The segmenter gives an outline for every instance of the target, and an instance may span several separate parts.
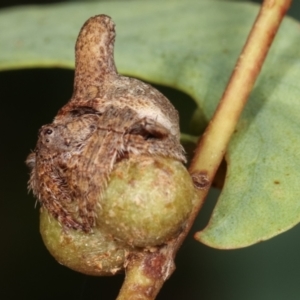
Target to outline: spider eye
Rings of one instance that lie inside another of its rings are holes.
[[[48,128],[49,129],[45,129],[44,134],[47,135],[51,135],[53,132],[53,130]]]

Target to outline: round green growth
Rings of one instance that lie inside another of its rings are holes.
[[[179,162],[173,159],[161,157],[133,156],[118,163],[111,174],[109,183],[101,201],[101,208],[98,218],[99,226],[101,226],[118,240],[125,242],[131,246],[142,247],[148,247],[162,244],[175,237],[182,229],[191,211],[195,192],[191,178],[185,167]]]
[[[92,233],[85,233],[79,230],[67,229],[63,229],[59,222],[50,215],[47,210],[42,208],[40,212],[40,231],[44,242],[47,248],[59,263],[79,272],[89,275],[102,276],[113,275],[118,271],[123,269],[126,246],[116,242],[106,235],[96,227]]]

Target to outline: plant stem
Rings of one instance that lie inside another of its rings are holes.
[[[200,141],[197,147],[189,170],[194,182],[197,192],[197,200],[195,206],[184,230],[176,239],[161,247],[153,251],[136,253],[134,259],[128,257],[128,264],[126,268],[126,278],[123,285],[117,300],[133,299],[150,300],[155,299],[164,281],[171,275],[175,268],[173,262],[177,251],[188,233],[202,205],[210,187],[213,179],[225,153],[226,149],[239,118],[261,69],[269,49],[282,20],[292,1],[293,0],[264,0],[258,16],[254,24],[224,93],[216,110],[214,115]],[[149,272],[148,266],[152,266],[156,272]]]
[[[235,128],[241,113],[260,71],[271,44],[282,20],[291,3],[291,0],[265,0],[262,5],[260,12],[239,58],[226,89],[213,117],[208,126],[196,150],[190,169],[192,176],[197,176],[198,173],[205,173],[210,183],[223,157],[232,134]]]
[[[155,299],[166,279],[164,274],[169,273],[167,269],[171,268],[173,271],[174,267],[173,259],[169,259],[168,251],[171,250],[167,247],[163,247],[157,251],[149,252],[139,251],[141,252],[130,253],[127,259],[128,263],[126,267],[126,276],[118,297],[117,300],[151,300]],[[171,263],[171,266],[168,264]]]
[[[189,170],[196,186],[198,185],[198,202],[191,220],[190,228],[202,206],[212,181],[223,158],[232,134],[236,126],[240,116],[262,67],[265,59],[283,18],[292,3],[292,0],[264,0],[259,13],[246,42],[237,62],[228,84],[215,112],[197,147]]]

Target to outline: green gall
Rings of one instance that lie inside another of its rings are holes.
[[[40,230],[44,243],[49,251],[59,263],[79,272],[89,275],[100,276],[104,276],[113,275],[123,269],[125,254],[127,247],[122,244],[115,241],[110,237],[104,234],[99,228],[95,228],[92,233],[86,233],[80,230],[69,229],[63,228],[55,218],[45,209],[41,208],[40,213]]]
[[[133,156],[128,159],[125,159],[118,163],[111,174],[109,182],[101,201],[101,209],[99,210],[98,225],[118,240],[126,243],[131,246],[140,247],[148,247],[160,245],[177,236],[181,231],[193,207],[193,201],[195,194],[194,187],[190,176],[186,169],[181,162],[170,158],[143,156]]]

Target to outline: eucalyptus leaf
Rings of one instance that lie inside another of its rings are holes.
[[[74,68],[74,46],[77,35],[81,26],[90,16],[103,13],[111,16],[116,24],[117,35],[115,54],[117,67],[120,73],[141,78],[151,82],[173,87],[185,92],[194,99],[198,107],[192,122],[194,132],[201,132],[204,124],[210,120],[258,11],[258,6],[248,3],[202,0],[181,0],[161,1],[144,1],[80,2],[42,6],[30,6],[5,9],[0,12],[0,70],[41,67],[51,67]],[[300,37],[299,24],[291,19],[286,18],[270,51],[269,55],[230,143],[226,158],[228,166],[225,184],[208,226],[195,237],[209,246],[225,249],[243,247],[272,237],[296,225],[300,219],[300,188],[298,176],[300,168],[300,128],[299,124],[300,106],[300,90],[298,82],[300,77]],[[188,135],[183,136],[188,140],[194,140]],[[201,120],[196,116],[202,116]]]

